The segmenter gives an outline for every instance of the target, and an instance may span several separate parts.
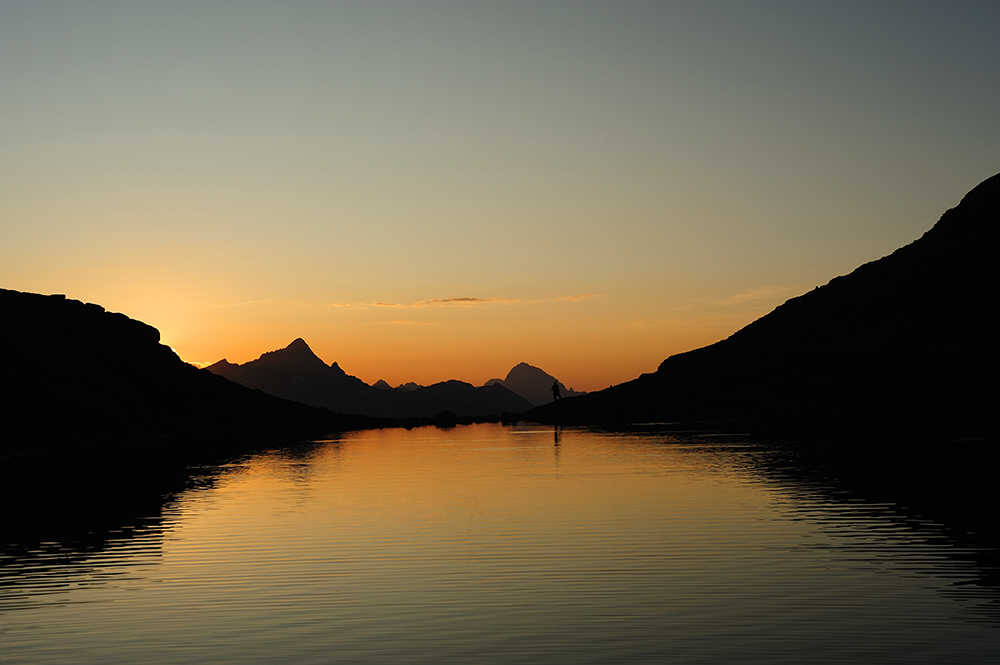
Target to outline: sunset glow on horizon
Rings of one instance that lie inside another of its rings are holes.
[[[190,363],[247,362],[302,337],[319,357],[366,381],[425,384],[456,378],[479,386],[523,361],[541,368],[574,389],[593,391],[654,371],[663,358],[723,339],[781,303],[917,239],[978,183],[1000,171],[1000,4],[983,2],[903,2],[327,3],[0,2],[0,287],[90,301],[155,326],[164,342]]]

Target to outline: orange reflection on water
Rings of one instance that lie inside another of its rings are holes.
[[[222,548],[256,542],[252,549],[280,554],[289,543],[316,548],[317,552],[400,546],[418,552],[456,548],[451,554],[460,554],[464,543],[493,547],[530,537],[540,549],[606,546],[604,534],[636,530],[652,536],[650,519],[666,530],[670,521],[693,520],[710,532],[723,506],[758,504],[763,496],[733,475],[734,468],[720,468],[720,455],[664,438],[660,443],[630,438],[581,436],[576,431],[475,425],[451,429],[377,430],[353,433],[312,447],[255,457],[225,476],[211,493],[210,508],[201,507],[178,525],[177,536],[165,548],[179,554],[184,542],[217,543]],[[718,474],[720,482],[705,482],[706,475]],[[303,544],[301,533],[311,534]]]
[[[161,535],[136,544],[157,554],[155,564],[130,575],[102,578],[115,582],[72,591],[75,600],[39,630],[37,617],[23,612],[5,638],[33,633],[22,649],[42,655],[36,662],[535,662],[675,662],[725,662],[738,651],[754,662],[797,663],[803,653],[833,654],[828,662],[855,662],[857,653],[891,654],[892,659],[862,658],[863,662],[950,662],[956,644],[973,656],[961,662],[994,662],[995,633],[955,619],[956,603],[933,591],[972,577],[943,558],[939,547],[924,537],[913,538],[889,520],[796,495],[753,474],[751,460],[765,451],[748,444],[695,436],[604,434],[584,431],[478,425],[448,429],[360,431],[335,440],[271,451],[225,468],[215,482],[186,492],[171,504]],[[68,629],[74,630],[72,658],[53,660],[48,650],[54,635],[66,645]],[[112,568],[129,564],[112,556]]]

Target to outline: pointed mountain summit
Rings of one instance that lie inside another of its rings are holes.
[[[903,436],[996,435],[995,411],[1000,395],[995,378],[1000,365],[995,325],[990,318],[998,297],[997,253],[1000,248],[1000,178],[999,174],[978,185],[918,240],[786,303],[717,344],[668,357],[653,374],[565,403],[537,409],[527,415],[542,421],[619,423],[676,420],[730,420],[763,430],[793,430],[840,436],[894,433]]]
[[[493,385],[500,384],[537,406],[553,402],[552,384],[558,383],[562,397],[576,396],[584,394],[568,388],[540,368],[521,362],[510,370],[505,379],[491,379],[485,385]]]
[[[241,365],[230,363],[225,359],[207,367],[209,371],[241,384],[273,393],[277,385],[289,380],[289,374],[301,377],[315,377],[325,374],[329,368],[311,349],[302,338],[297,338],[285,348],[264,353],[255,360]]]
[[[263,353],[258,359],[250,363],[257,367],[280,368],[287,371],[298,371],[308,373],[321,372],[327,369],[327,365],[317,356],[302,338],[297,338],[283,349]]]
[[[224,360],[205,368],[244,386],[261,390],[266,393],[317,407],[337,405],[339,412],[360,413],[359,405],[364,403],[365,394],[374,389],[359,379],[345,373],[336,362],[329,366],[317,356],[302,338],[297,338],[284,348],[264,353],[255,360],[237,366]]]

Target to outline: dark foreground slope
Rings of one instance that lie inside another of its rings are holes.
[[[241,386],[181,361],[171,349],[159,343],[159,332],[148,325],[60,295],[47,296],[0,289],[0,345],[5,355],[0,387],[0,456],[8,458],[47,447],[78,448],[169,440],[171,447],[217,445],[224,441],[306,436],[364,425],[360,420],[276,398]]]
[[[997,303],[998,230],[1000,226],[1000,174],[980,184],[917,241],[806,294],[790,300],[722,342],[665,359],[656,372],[606,390],[531,411],[527,417],[545,422],[619,424],[628,422],[726,420],[763,430],[806,430],[820,435],[865,432],[911,436],[950,434],[974,436],[996,436],[998,348],[993,314]]]

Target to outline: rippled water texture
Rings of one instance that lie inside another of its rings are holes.
[[[1000,660],[1000,626],[988,610],[996,591],[978,585],[982,572],[931,524],[902,520],[889,507],[838,500],[760,472],[763,457],[776,454],[744,440],[661,434],[620,435],[483,425],[458,428],[372,431],[268,454],[207,472],[208,481],[171,498],[156,521],[127,525],[88,552],[50,541],[0,561],[0,661],[15,663],[381,663],[421,662],[574,663],[994,663]]]

